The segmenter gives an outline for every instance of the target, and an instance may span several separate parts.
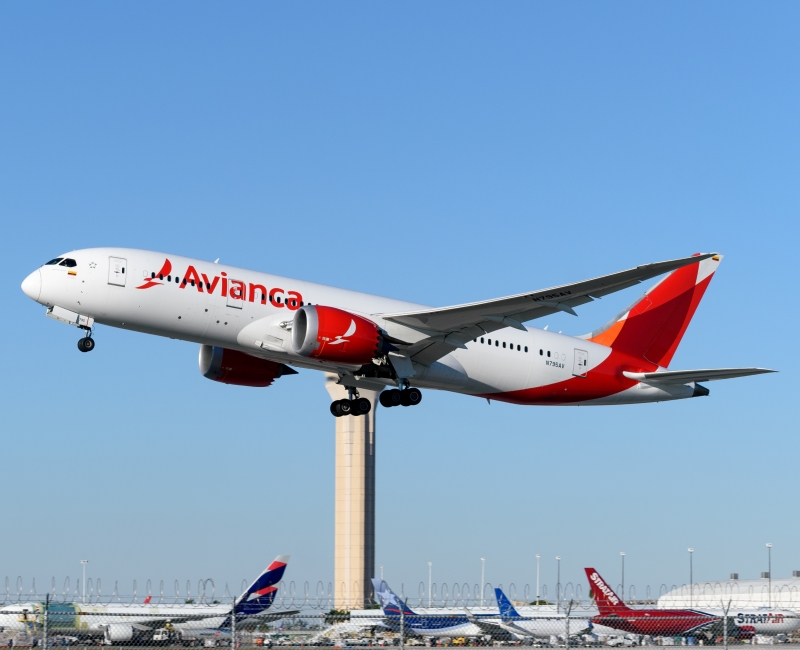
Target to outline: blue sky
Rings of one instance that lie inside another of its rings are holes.
[[[333,425],[321,376],[304,371],[262,391],[216,385],[197,373],[195,345],[99,327],[95,353],[79,354],[76,331],[52,321],[18,289],[23,278],[43,261],[73,248],[116,245],[166,251],[440,306],[540,288],[704,250],[727,255],[672,364],[676,368],[766,365],[781,374],[713,384],[710,398],[667,404],[601,409],[524,408],[428,391],[420,408],[378,412],[377,560],[391,584],[415,590],[433,561],[435,582],[477,582],[484,556],[490,583],[534,582],[536,553],[542,553],[542,582],[555,583],[555,555],[561,555],[564,581],[585,582],[580,568],[591,564],[617,582],[620,551],[627,551],[626,583],[677,585],[688,578],[687,546],[695,547],[695,576],[705,581],[766,571],[766,542],[772,542],[774,576],[800,569],[800,525],[793,513],[797,436],[796,254],[799,168],[797,3],[268,3],[87,3],[5,3],[0,6],[0,230],[8,263],[0,293],[10,312],[1,322],[6,370],[0,377],[4,522],[0,575],[45,581],[78,575],[82,557],[104,584],[210,577],[237,585],[279,553],[293,554],[287,580],[331,581],[333,552]],[[580,335],[606,322],[641,292],[639,287],[534,325]]]

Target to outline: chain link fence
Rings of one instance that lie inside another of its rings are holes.
[[[792,598],[798,593],[777,584],[774,607],[760,607],[763,593],[745,588],[737,592],[720,582],[668,588],[664,584],[655,595],[648,587],[642,590],[644,598],[637,598],[637,589],[632,585],[616,590],[628,598],[614,609],[603,611],[586,587],[570,584],[535,589],[484,585],[420,585],[410,597],[402,585],[397,595],[379,580],[363,609],[341,609],[337,604],[332,583],[279,583],[270,607],[250,616],[241,607],[242,597],[234,597],[227,584],[220,594],[211,579],[180,585],[176,581],[168,594],[162,581],[156,590],[149,580],[140,593],[135,582],[130,593],[124,594],[116,587],[104,596],[99,581],[71,586],[66,581],[59,594],[54,585],[44,594],[7,580],[0,598],[0,647],[55,648],[67,646],[256,648],[260,647],[459,646],[605,647],[800,643],[800,602]],[[659,599],[676,602],[682,593],[697,602],[692,609],[666,609]]]

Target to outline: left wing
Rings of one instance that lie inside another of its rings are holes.
[[[524,331],[523,322],[553,314],[560,311],[576,315],[573,308],[614,292],[625,289],[657,276],[711,257],[716,253],[708,253],[661,262],[648,264],[623,271],[579,282],[502,298],[460,305],[409,312],[376,314],[386,320],[395,322],[424,332],[428,337],[409,347],[409,355],[419,363],[428,364],[458,348],[464,348],[466,342],[488,333],[507,327],[513,327]]]
[[[770,369],[758,368],[724,368],[720,369],[680,370],[645,373],[639,373],[624,371],[623,374],[630,379],[650,384],[684,384],[692,382],[710,381],[749,376],[760,374],[778,372]]]

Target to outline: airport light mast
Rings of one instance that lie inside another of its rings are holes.
[[[481,597],[480,601],[482,607],[484,603],[484,596],[485,574],[485,558],[481,558],[482,567],[481,572]]]
[[[539,605],[540,597],[540,554],[536,554],[536,604]]]
[[[625,573],[624,575],[625,558],[626,552],[620,552],[621,560],[621,592],[622,600],[625,601]]]
[[[429,561],[428,564],[429,571],[428,590],[428,607],[431,608],[432,598],[432,593],[431,589],[432,583],[432,562]]]
[[[82,601],[85,605],[86,599],[86,565],[88,564],[88,560],[81,560],[80,562],[82,566],[83,575],[82,578]]]
[[[560,565],[561,557],[556,555],[557,565],[557,583],[556,594],[557,612],[560,611],[560,595],[561,591],[560,580]]]
[[[688,550],[690,558],[690,608],[693,607],[693,559],[692,561],[694,549],[690,547]]]
[[[766,545],[768,549],[768,605],[771,609],[771,553],[772,543],[767,543]]]

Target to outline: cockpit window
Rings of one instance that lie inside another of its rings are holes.
[[[45,265],[53,265],[57,264],[62,261],[63,258],[55,258],[46,263]]]
[[[69,258],[65,258],[59,265],[61,266],[65,266],[71,268],[77,266],[77,262],[73,259]]]

